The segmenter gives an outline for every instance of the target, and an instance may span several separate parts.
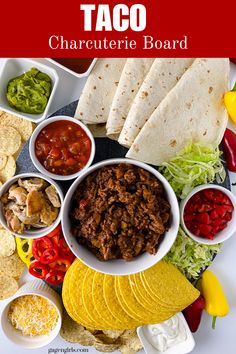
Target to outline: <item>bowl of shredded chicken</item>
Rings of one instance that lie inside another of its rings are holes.
[[[14,177],[5,183],[2,187],[0,194],[0,223],[12,233],[23,238],[36,238],[44,236],[56,227],[60,223],[61,210],[61,206],[63,199],[63,195],[59,186],[52,180],[39,174],[22,174]]]

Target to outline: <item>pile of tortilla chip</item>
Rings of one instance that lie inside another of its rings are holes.
[[[70,318],[66,311],[63,316],[62,327],[60,333],[61,337],[68,342],[74,343],[78,343],[84,346],[94,346],[97,351],[104,352],[112,352],[118,350],[123,354],[133,354],[137,353],[141,348],[142,350],[142,345],[136,333],[136,329],[128,330],[106,330],[102,331],[96,330],[92,330],[84,327],[78,324]]]
[[[0,301],[8,298],[15,294],[19,287],[17,282],[22,275],[24,271],[25,267],[24,263],[21,261],[16,251],[16,245],[14,236],[6,230],[0,225]]]
[[[16,160],[21,150],[23,145],[30,137],[33,131],[34,126],[31,122],[26,120],[4,112],[0,111],[0,186],[4,183],[9,179],[14,176],[16,169]]]
[[[168,319],[178,312],[181,311],[197,299],[199,295],[199,291],[193,287],[189,281],[184,277],[176,267],[163,261],[161,261],[147,270],[143,272],[128,276],[113,276],[97,272],[76,259],[66,274],[63,286],[62,295],[64,305],[67,312],[71,318],[83,327],[99,330],[124,330],[133,329],[141,325],[159,323]]]

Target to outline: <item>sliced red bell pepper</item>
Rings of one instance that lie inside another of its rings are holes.
[[[62,231],[61,224],[59,224],[55,229],[48,234],[47,233],[47,237],[49,237],[49,238],[54,236],[61,232]]]
[[[35,277],[42,279],[46,279],[45,278],[49,271],[49,268],[45,265],[44,265],[37,261],[35,261],[31,263],[29,267],[29,273]]]
[[[65,240],[64,237],[59,240],[58,245],[59,253],[62,258],[67,257],[71,257],[72,253]]]
[[[42,264],[48,264],[53,262],[57,260],[58,258],[58,251],[57,247],[52,247],[54,248],[49,248],[45,250],[39,260]]]
[[[69,268],[72,263],[72,259],[70,258],[58,258],[57,260],[49,265],[51,269],[59,271],[66,272]]]
[[[33,257],[39,261],[40,261],[42,255],[44,251],[48,249],[52,249],[53,248],[53,244],[49,238],[45,236],[38,239],[33,240],[32,249]]]
[[[64,279],[65,273],[61,271],[53,270],[51,270],[46,276],[45,278],[46,282],[47,282],[52,285],[58,285],[62,283]]]

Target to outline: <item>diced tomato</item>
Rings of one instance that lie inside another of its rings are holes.
[[[228,212],[227,212],[225,216],[225,220],[228,221],[230,221],[232,218],[232,213]]]
[[[194,235],[210,239],[212,240],[218,232],[226,228],[228,223],[232,218],[232,214],[234,210],[233,204],[226,194],[218,190],[209,188],[204,190],[197,193],[190,199],[186,205],[184,213],[184,221],[186,226]]]
[[[77,161],[73,158],[70,158],[66,160],[65,163],[66,166],[72,166],[77,165]]]
[[[51,158],[56,159],[60,158],[61,156],[61,150],[59,148],[53,147],[51,148],[53,149],[51,149],[49,154]]]
[[[210,222],[210,218],[208,214],[209,213],[201,213],[197,215],[195,219],[196,220],[200,222],[200,223],[209,224]]]
[[[198,206],[197,212],[198,211],[200,213],[204,213],[212,210],[213,206],[212,208],[212,205],[204,203],[204,204]]]

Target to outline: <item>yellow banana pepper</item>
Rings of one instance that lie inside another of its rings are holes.
[[[236,124],[236,82],[232,90],[228,92],[225,93],[224,98],[224,102],[229,115],[233,122]]]
[[[20,258],[29,268],[30,264],[34,259],[32,252],[32,246],[33,240],[31,239],[23,239],[19,237],[16,237],[17,252]]]
[[[205,309],[209,315],[213,316],[212,326],[213,330],[215,327],[216,319],[218,316],[222,317],[227,315],[229,311],[229,306],[221,285],[216,277],[211,271],[207,270],[202,274],[202,276],[200,286],[201,292],[203,296],[205,299]]]

